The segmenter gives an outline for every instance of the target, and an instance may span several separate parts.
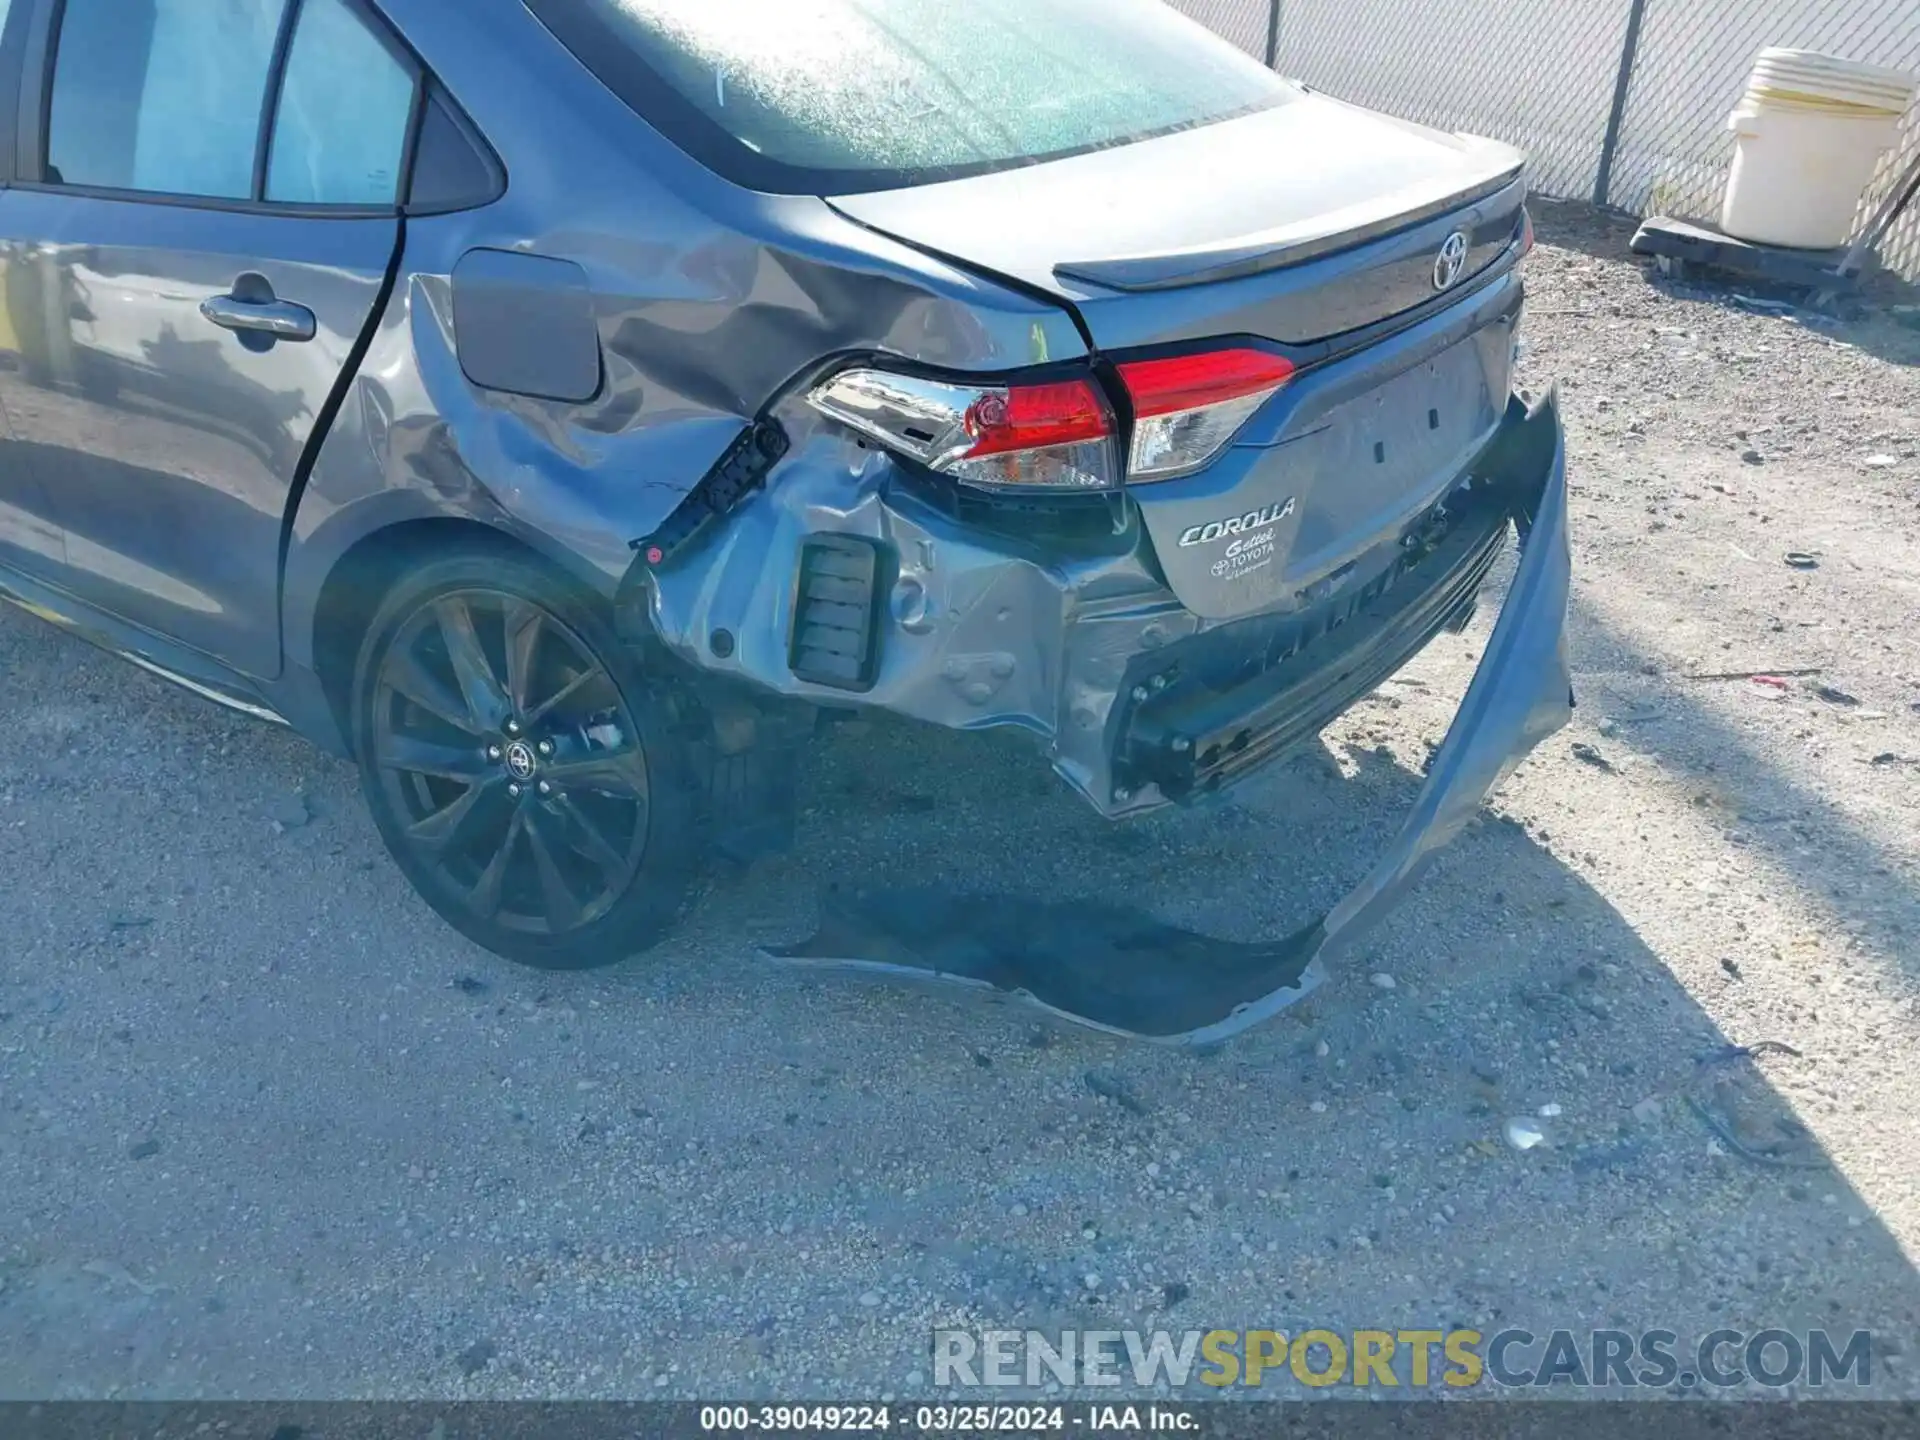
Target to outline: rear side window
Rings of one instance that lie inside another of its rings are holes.
[[[49,124],[49,178],[65,184],[232,199],[251,198],[261,113],[286,0],[68,0],[57,54]]]
[[[1092,150],[1215,122],[1286,102],[1297,92],[1286,81],[1155,0],[698,0],[526,0],[580,59],[645,118],[713,169],[754,189],[838,194],[950,179]]]
[[[414,64],[374,30],[349,0],[67,0],[54,58],[47,142],[47,179],[54,184],[182,197],[381,209],[398,204],[419,83]]]
[[[387,205],[396,202],[415,91],[414,77],[341,0],[305,0],[294,31],[276,116],[265,198],[271,201],[317,204]]]

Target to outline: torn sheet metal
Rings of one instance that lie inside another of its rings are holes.
[[[1167,925],[1142,912],[1094,901],[1047,901],[1008,895],[968,895],[920,887],[825,895],[819,931],[798,946],[768,953],[783,964],[1001,991],[1068,1021],[1124,1036],[1177,1040],[1215,1026],[1224,1012],[1280,994],[1297,1001],[1320,979],[1306,972],[1323,939],[1319,924],[1277,942],[1248,944],[1217,939]]]
[[[1173,1046],[1205,1046],[1220,1042],[1296,1004],[1321,981],[1323,961],[1364,934],[1405,894],[1437,851],[1457,835],[1491,792],[1540,741],[1563,727],[1571,716],[1572,698],[1565,631],[1570,581],[1564,442],[1555,392],[1510,419],[1488,460],[1489,475],[1512,488],[1523,554],[1482,660],[1404,826],[1373,871],[1320,921],[1273,943],[1244,945],[1191,934],[1139,914],[1091,902],[1047,902],[1004,896],[958,896],[920,890],[831,898],[819,933],[798,947],[768,953],[777,963],[1000,992],[1057,1017],[1110,1033]]]

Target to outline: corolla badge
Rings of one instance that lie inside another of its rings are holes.
[[[1213,543],[1228,537],[1241,535],[1276,523],[1294,513],[1298,497],[1289,497],[1285,501],[1228,518],[1190,527],[1181,534],[1178,544],[1183,548]]]

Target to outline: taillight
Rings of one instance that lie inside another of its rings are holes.
[[[1256,410],[1291,378],[1295,367],[1284,358],[1251,349],[1233,349],[1176,357],[1123,363],[1117,368],[1132,400],[1135,418],[1128,477],[1134,481],[1162,480],[1190,473],[1209,463]]]
[[[1535,245],[1535,230],[1530,211],[1523,207],[1517,259],[1523,259],[1531,252]]]
[[[1088,491],[1117,486],[1116,422],[1100,388],[1091,377],[1002,385],[978,385],[923,379],[871,368],[840,372],[808,396],[814,408],[916,461],[971,485],[1003,491]],[[1133,483],[1163,480],[1192,473],[1211,462],[1259,407],[1289,380],[1295,369],[1287,359],[1250,349],[1225,350],[1123,363],[1116,367],[1132,404],[1134,424],[1125,478]]]
[[[855,369],[838,374],[814,390],[808,399],[817,409],[894,450],[967,484],[998,490],[1037,491],[1085,491],[1115,487],[1115,423],[1100,390],[1089,376],[1035,384],[973,385],[930,380],[871,369]]]

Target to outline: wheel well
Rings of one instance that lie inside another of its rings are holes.
[[[490,550],[546,564],[539,552],[494,528],[478,522],[454,518],[428,518],[394,524],[362,538],[335,563],[320,592],[313,623],[314,668],[349,750],[354,740],[351,710],[355,667],[368,628],[393,585],[408,565],[464,549]]]
[[[661,646],[628,636],[622,641],[646,645],[647,663],[660,665],[663,678],[684,677],[674,690],[677,722],[695,739],[703,811],[699,824],[712,827],[719,850],[743,861],[790,845],[798,792],[795,782],[802,750],[817,726],[813,705],[781,701],[697,673]],[[362,538],[335,563],[322,587],[313,619],[314,668],[349,751],[354,741],[352,707],[355,670],[368,628],[406,567],[462,551],[481,551],[528,560],[562,580],[583,583],[548,556],[490,525],[457,518],[427,518],[397,523]]]

